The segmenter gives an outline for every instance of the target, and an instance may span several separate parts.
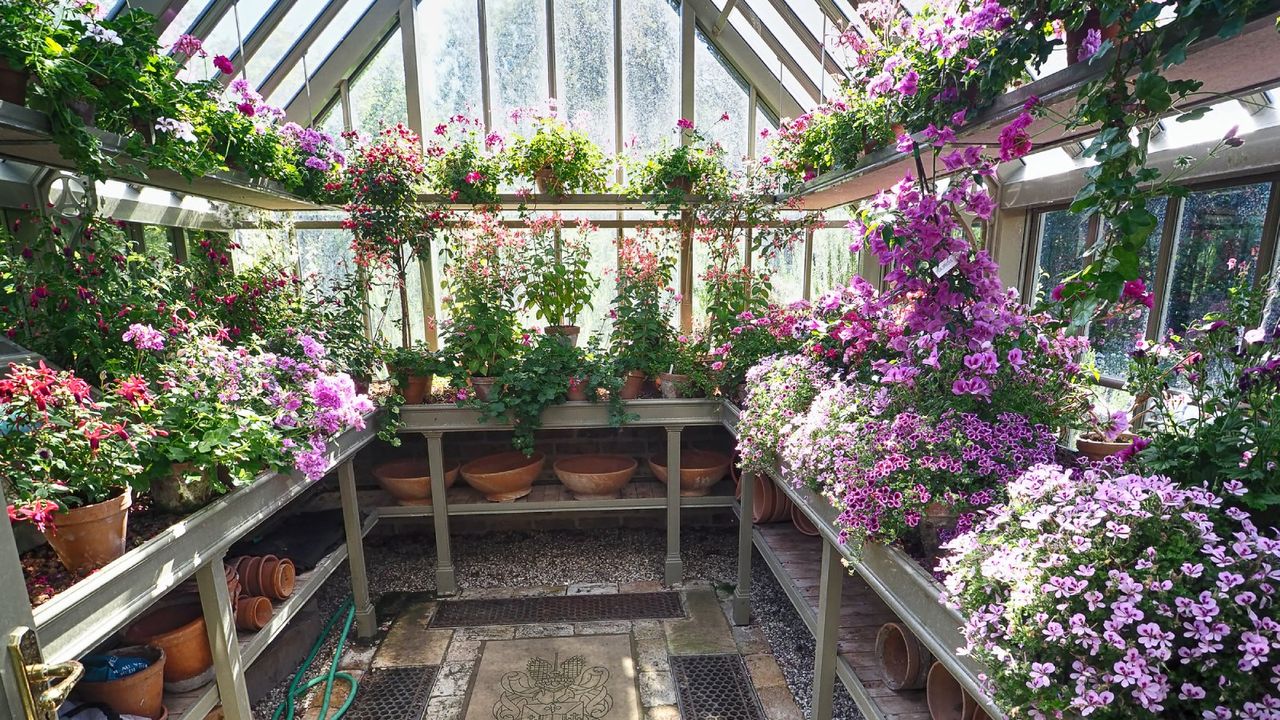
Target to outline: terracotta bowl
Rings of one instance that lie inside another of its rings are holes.
[[[131,646],[108,651],[107,655],[145,658],[149,664],[145,669],[119,679],[100,682],[80,682],[75,688],[74,694],[81,700],[104,703],[117,713],[148,718],[159,718],[164,716],[163,695],[163,683],[165,656],[161,649],[150,646]]]
[[[399,505],[431,505],[431,483],[429,462],[422,459],[406,459],[393,461],[379,465],[372,471],[382,489],[392,496]],[[446,464],[444,483],[446,488],[454,486],[459,472],[459,463],[454,463],[450,466]]]
[[[708,494],[711,487],[726,475],[732,462],[731,457],[723,453],[694,449],[686,449],[681,451],[680,492],[681,496],[704,496]],[[665,455],[655,455],[649,459],[649,466],[654,475],[663,483],[669,481]]]
[[[465,481],[472,487],[483,494],[491,502],[511,502],[529,494],[534,480],[540,475],[545,463],[545,454],[536,451],[532,456],[527,456],[520,452],[513,451],[483,457],[468,463],[461,468],[460,472]]]
[[[1135,436],[1129,433],[1124,433],[1118,442],[1110,442],[1097,439],[1091,439],[1083,437],[1079,437],[1076,442],[1077,451],[1089,459],[1096,462],[1103,460],[1122,451],[1132,445]]]
[[[572,493],[576,499],[584,500],[619,498],[621,489],[629,482],[638,467],[638,463],[634,458],[620,455],[582,455],[563,458],[556,461],[553,466],[555,473],[560,480]]]
[[[166,684],[178,683],[198,677],[212,667],[212,655],[201,607],[198,603],[185,603],[157,608],[146,614],[125,631],[124,638],[129,644],[151,645],[163,651],[165,656],[164,679]]]

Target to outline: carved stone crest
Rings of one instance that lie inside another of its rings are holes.
[[[578,654],[560,662],[557,654],[551,662],[539,657],[530,658],[524,672],[517,671],[506,673],[501,680],[503,692],[493,709],[494,720],[595,720],[605,717],[613,706],[613,700],[605,686],[609,678],[609,670],[603,667],[589,667],[584,657]]]

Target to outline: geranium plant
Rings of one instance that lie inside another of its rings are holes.
[[[579,314],[589,306],[600,279],[591,269],[590,234],[597,230],[589,220],[580,220],[574,232],[565,232],[560,214],[533,217],[529,222],[528,273],[522,292],[526,306],[534,310],[537,317],[553,327],[566,328],[573,326]]]
[[[1280,625],[1274,619],[1275,568],[1280,559],[1280,536],[1260,529],[1247,514],[1203,487],[1182,487],[1161,476],[1115,475],[1099,470],[1077,471],[1045,464],[1029,471],[1008,486],[1009,506],[992,510],[972,533],[953,540],[940,569],[946,576],[946,599],[968,619],[963,629],[969,652],[986,666],[986,680],[996,702],[1013,717],[1049,718],[1066,714],[1092,718],[1255,718],[1272,716],[1280,705],[1275,657],[1280,644]],[[1230,483],[1228,492],[1245,492],[1240,483]]]
[[[486,132],[482,119],[456,115],[435,127],[426,150],[426,177],[430,190],[445,196],[452,202],[476,205],[496,205],[498,201],[498,184],[503,174],[503,158],[504,138],[495,131]]]
[[[590,193],[603,191],[607,184],[608,167],[604,154],[584,131],[574,127],[557,116],[552,108],[551,112],[531,116],[532,133],[528,135],[515,135],[505,153],[508,176],[515,181],[534,179],[539,192],[561,195],[576,192]]]
[[[468,225],[457,232],[445,253],[444,302],[448,309],[448,320],[445,326],[445,340],[448,350],[459,358],[459,370],[470,378],[488,378],[500,376],[517,354],[519,329],[518,298],[527,263],[526,237],[523,233],[506,227],[498,216],[482,212],[472,216]]]
[[[676,263],[668,228],[643,228],[635,235],[624,235],[619,241],[619,264],[616,279],[616,291],[610,313],[613,324],[612,344],[619,372],[641,371],[653,377],[665,370],[662,355],[676,335],[670,323],[678,297],[671,285]]]
[[[683,118],[678,121],[676,129],[680,141],[673,143],[665,139],[660,146],[642,157],[629,157],[625,163],[628,178],[627,189],[631,195],[647,196],[647,205],[667,217],[677,216],[686,205],[690,195],[713,197],[722,195],[728,187],[729,173],[725,158],[726,152],[721,144],[710,139],[694,126],[692,121]],[[721,121],[728,120],[727,114],[722,116]]]
[[[741,313],[730,328],[727,341],[711,349],[712,367],[722,394],[738,402],[745,401],[745,395],[739,394],[739,389],[746,381],[748,371],[768,357],[799,352],[803,344],[798,338],[798,323],[809,318],[808,303],[800,302],[785,307],[769,306],[759,316],[749,311]]]

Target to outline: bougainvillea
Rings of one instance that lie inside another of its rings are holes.
[[[1097,469],[1080,472],[1047,465],[1035,467],[1009,485],[1009,505],[989,511],[973,533],[951,541],[952,556],[943,561],[947,601],[965,613],[966,650],[987,665],[989,690],[1011,718],[1055,718],[1067,713],[1093,718],[1149,718],[1260,719],[1280,716],[1280,624],[1275,617],[1275,596],[1280,573],[1280,538],[1274,529],[1262,532],[1246,512],[1225,506],[1222,498],[1203,488],[1179,486],[1161,476],[1113,475]],[[1227,492],[1244,492],[1237,484]]]

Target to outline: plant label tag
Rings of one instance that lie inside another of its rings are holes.
[[[936,278],[940,278],[953,270],[957,266],[958,262],[957,256],[953,254],[940,263],[933,271]]]

